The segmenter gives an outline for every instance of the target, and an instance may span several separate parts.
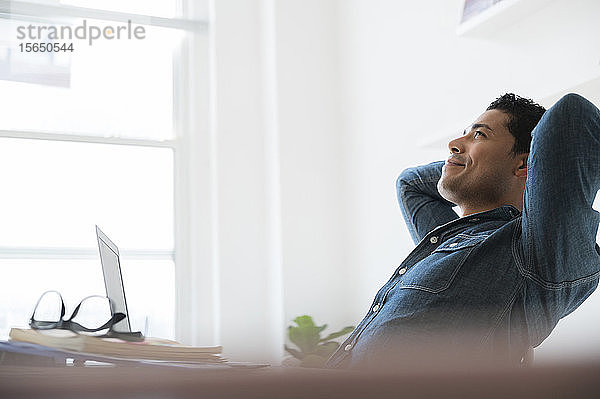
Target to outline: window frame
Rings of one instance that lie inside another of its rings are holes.
[[[172,251],[123,251],[123,256],[133,259],[172,259],[175,267],[175,334],[178,341],[190,344],[215,342],[217,335],[215,319],[214,278],[216,265],[213,261],[214,257],[212,209],[217,200],[213,197],[214,191],[213,142],[209,126],[210,108],[209,39],[208,34],[207,1],[177,0],[178,18],[168,18],[64,5],[42,4],[19,1],[1,2],[0,14],[18,17],[42,17],[50,20],[71,17],[133,23],[179,30],[187,34],[173,55],[173,139],[162,140],[97,136],[33,130],[0,130],[0,137],[5,138],[107,144],[169,148],[173,151],[174,191],[174,247]],[[0,247],[0,258],[38,258],[45,257],[69,259],[97,259],[96,251],[70,248]],[[206,324],[200,321],[199,313],[210,313]],[[196,245],[199,239],[207,245]],[[208,167],[201,161],[209,159]],[[197,73],[199,69],[207,73]]]

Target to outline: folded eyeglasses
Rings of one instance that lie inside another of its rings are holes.
[[[43,293],[37,302],[29,322],[29,326],[33,329],[41,330],[54,329],[64,329],[76,332],[96,333],[106,330],[110,332],[112,326],[125,318],[125,314],[118,312],[113,313],[113,307],[110,298],[98,295],[92,295],[84,298],[74,309],[70,317],[65,320],[65,305],[62,296],[58,291],[52,290]]]

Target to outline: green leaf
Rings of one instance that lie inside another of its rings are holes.
[[[293,320],[300,328],[305,327],[315,326],[314,322],[311,316],[305,315],[297,317]]]
[[[320,327],[317,327],[310,316],[304,315],[294,319],[298,327],[289,326],[288,331],[289,340],[294,343],[300,350],[304,354],[312,353],[315,349],[320,339]]]
[[[327,323],[321,326],[317,326],[311,316],[307,315],[303,315],[295,318],[293,321],[297,326],[288,326],[288,336],[291,342],[295,344],[300,350],[284,347],[288,352],[299,359],[303,359],[310,355],[316,355],[322,357],[327,358],[338,348],[339,344],[331,340],[349,333],[355,328],[351,326],[330,334],[324,338],[321,338],[321,334],[327,327]]]
[[[299,351],[295,349],[291,348],[286,345],[284,345],[285,350],[293,356],[298,359],[302,360],[305,356],[304,354],[303,354]]]
[[[293,327],[289,329],[289,335],[290,341],[294,343],[303,353],[311,353],[316,347],[319,342],[320,337],[318,331],[317,327],[309,328],[305,328]]]
[[[347,334],[353,331],[355,327],[353,326],[347,326],[341,330],[330,334],[324,338],[319,340],[319,342],[323,342],[332,340],[333,339]]]

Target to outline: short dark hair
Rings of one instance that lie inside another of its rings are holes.
[[[515,143],[511,151],[515,155],[530,152],[531,133],[539,121],[546,110],[545,108],[530,99],[518,96],[512,93],[506,93],[492,102],[486,110],[491,110],[495,109],[505,112],[508,116],[507,127],[509,131],[515,138]]]

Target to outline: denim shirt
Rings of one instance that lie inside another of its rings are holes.
[[[328,367],[352,367],[372,364],[389,351],[404,345],[427,344],[432,337],[443,337],[449,346],[465,343],[488,358],[518,363],[530,346],[536,347],[548,336],[559,320],[577,308],[597,287],[600,274],[600,249],[595,241],[600,217],[590,206],[600,186],[600,111],[581,96],[569,94],[548,110],[532,133],[532,141],[522,213],[510,205],[459,218],[452,209],[454,205],[441,197],[437,189],[443,161],[405,170],[397,179],[397,195],[403,215],[416,246],[377,293],[365,317],[327,362]]]

